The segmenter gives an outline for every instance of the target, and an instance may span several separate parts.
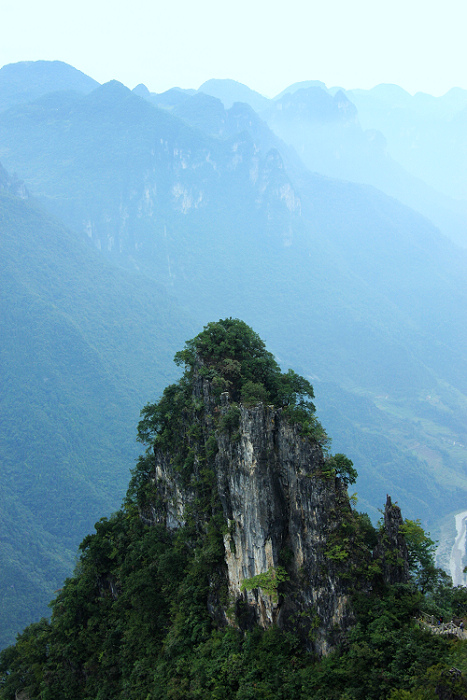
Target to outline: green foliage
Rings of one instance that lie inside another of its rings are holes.
[[[241,586],[241,590],[246,590],[250,591],[257,588],[261,588],[264,593],[270,596],[276,604],[278,600],[278,586],[290,578],[285,569],[280,566],[268,568],[268,571],[258,574],[248,579],[244,579]]]
[[[254,382],[248,379],[243,385],[241,391],[241,400],[242,404],[249,407],[261,403],[267,403],[267,392],[263,384]]]
[[[159,699],[286,700],[341,699],[382,700],[397,691],[419,696],[430,668],[439,665],[433,676],[440,679],[453,658],[451,641],[425,633],[412,621],[426,600],[414,585],[385,587],[377,562],[370,559],[377,538],[368,516],[353,511],[342,488],[336,502],[336,528],[327,534],[327,557],[331,568],[354,589],[355,624],[342,644],[321,661],[306,650],[298,635],[275,628],[265,631],[254,627],[245,632],[225,626],[224,610],[228,606],[223,539],[236,524],[226,523],[213,483],[218,431],[236,432],[241,412],[234,397],[248,396],[254,404],[262,391],[269,401],[274,397],[284,411],[304,413],[303,431],[313,427],[312,386],[291,372],[283,376],[251,334],[244,355],[238,334],[244,326],[229,319],[222,328],[210,329],[230,337],[220,356],[204,338],[200,346],[206,358],[194,352],[179,383],[168,386],[160,401],[143,409],[138,438],[149,446],[134,470],[124,508],[109,518],[102,518],[81,544],[81,555],[74,576],[68,579],[52,605],[52,620],[26,629],[15,644],[0,655],[0,700],[12,700],[21,689],[42,700],[82,700],[86,698],[124,700]],[[146,507],[164,508],[153,482],[155,457],[170,457],[175,478],[189,486],[191,497],[185,509],[183,526],[171,532],[161,525],[146,526],[139,517]],[[244,581],[243,590],[260,589],[278,604],[281,585],[290,579],[285,568],[278,566]],[[206,416],[206,405],[192,394],[196,370],[231,394],[226,411],[214,392],[214,414]],[[404,526],[413,551],[413,567],[428,566],[433,544],[417,523]],[[324,467],[347,484],[356,476],[351,461],[340,454],[328,458]],[[311,620],[310,641],[322,622],[313,610],[302,611]],[[258,351],[255,368],[269,368],[258,382],[250,364],[254,346]],[[292,562],[286,547],[280,553],[285,567]],[[459,607],[465,602],[459,594]]]
[[[301,426],[303,434],[325,441],[326,437],[324,431],[314,416],[315,408],[312,402],[314,395],[313,388],[309,381],[290,370],[286,373],[282,373],[278,364],[261,339],[247,324],[237,319],[228,318],[217,322],[209,323],[200,334],[186,343],[184,350],[177,353],[175,357],[176,364],[185,364],[185,379],[189,380],[196,369],[201,374],[211,379],[218,392],[227,391],[233,402],[241,402],[250,407],[260,402],[271,404],[278,408],[285,408],[289,418]]]
[[[357,471],[353,466],[353,462],[343,454],[338,453],[332,456],[327,456],[325,463],[325,469],[328,474],[339,478],[347,485],[355,483],[358,475]]]
[[[344,543],[336,543],[326,549],[326,557],[331,560],[336,561],[342,561],[346,560],[349,556],[349,552],[346,547]]]
[[[373,559],[372,553],[377,543],[377,533],[366,513],[360,513],[350,508],[348,502],[343,499],[338,505],[339,509],[338,526],[334,531],[328,534],[325,555],[328,560],[334,562],[338,567],[342,578],[352,581],[357,590],[362,585],[366,587],[368,581],[374,582],[380,579],[381,571],[377,560]]]
[[[241,413],[238,401],[249,407],[261,402],[283,409],[288,419],[299,426],[302,436],[326,445],[328,438],[315,415],[315,408],[311,400],[314,396],[312,384],[292,370],[282,373],[278,364],[261,339],[246,323],[230,318],[208,324],[202,332],[185,344],[185,348],[174,355],[176,364],[185,366],[184,374],[178,382],[167,387],[158,402],[148,404],[143,408],[138,426],[138,440],[148,446],[147,458],[139,461],[133,473],[130,489],[131,499],[142,506],[151,494],[147,471],[153,447],[170,453],[175,465],[187,483],[199,466],[195,460],[211,460],[217,448],[214,432],[204,435],[200,424],[204,413],[204,402],[193,398],[193,383],[197,375],[209,380],[217,405],[220,393],[229,393],[230,405],[226,411],[220,411],[218,404],[213,418],[216,430],[228,432],[232,440],[237,439]]]
[[[133,437],[143,397],[160,391],[176,373],[170,370],[171,357],[187,331],[176,303],[151,282],[111,266],[101,259],[96,250],[43,211],[35,202],[0,194],[0,386],[0,469],[2,476],[0,519],[3,525],[0,550],[0,649],[14,641],[17,632],[49,612],[47,603],[73,570],[77,547],[99,517],[118,508],[128,484],[128,470],[139,454]]]
[[[416,586],[424,593],[434,588],[437,584],[439,572],[435,565],[436,542],[432,540],[422,527],[419,520],[414,521],[405,519],[401,529],[407,545],[409,561],[409,569],[413,580]]]
[[[81,546],[81,557],[74,576],[67,581],[54,602],[51,624],[44,620],[26,629],[15,645],[0,654],[0,699],[14,700],[17,691],[26,690],[32,698],[74,700],[86,698],[123,700],[160,699],[273,700],[348,700],[411,699],[432,698],[435,687],[460,688],[463,681],[445,675],[452,665],[467,669],[466,643],[428,634],[412,621],[423,604],[423,595],[412,586],[395,586],[387,589],[353,595],[357,621],[343,644],[322,660],[305,651],[298,638],[275,627],[265,631],[257,628],[243,633],[231,627],[218,626],[209,612],[222,592],[222,528],[220,522],[210,518],[194,547],[190,525],[171,533],[159,526],[147,527],[127,509],[97,523],[95,534],[86,537]],[[244,582],[244,589],[260,588],[277,600],[279,585],[288,579],[284,569],[277,567]],[[360,546],[360,537],[369,541],[366,518],[351,512],[340,534],[353,539],[353,548]],[[319,626],[319,618],[313,617],[313,627]]]
[[[372,550],[374,549],[377,543],[377,532],[373,525],[369,516],[367,513],[359,513],[354,510],[355,517],[357,517],[362,538],[368,548]]]
[[[446,622],[454,618],[460,619],[461,618],[467,619],[467,589],[463,586],[453,586],[451,578],[441,569],[436,569],[431,578],[430,585],[425,594],[424,607],[423,611],[438,618],[442,616]]]
[[[138,425],[137,440],[144,444],[152,444],[157,437],[158,444],[163,449],[169,450],[177,444],[179,436],[177,429],[184,432],[182,421],[191,401],[191,391],[186,382],[182,381],[165,388],[161,398],[157,403],[146,405],[141,412],[141,419]]]
[[[417,508],[419,492],[429,498],[434,512],[448,513],[465,500],[465,479],[459,474],[457,449],[439,452],[439,425],[448,425],[448,433],[458,444],[457,425],[465,426],[463,400],[457,400],[461,375],[453,359],[458,342],[446,342],[446,333],[460,333],[466,323],[443,324],[443,319],[457,317],[446,312],[446,279],[457,297],[463,281],[452,265],[442,281],[442,293],[433,292],[434,303],[411,304],[411,293],[400,295],[399,275],[408,270],[405,282],[415,290],[429,249],[419,245],[416,256],[407,256],[406,249],[427,231],[378,199],[368,208],[367,195],[354,188],[314,179],[308,212],[299,217],[305,229],[291,228],[294,243],[283,256],[282,236],[275,238],[280,227],[264,229],[248,176],[248,190],[234,189],[235,182],[219,179],[226,149],[191,132],[169,115],[162,115],[127,90],[104,86],[88,99],[63,94],[2,116],[1,133],[4,157],[47,201],[78,232],[88,220],[103,242],[102,252],[122,261],[118,244],[131,245],[131,266],[149,271],[159,284],[170,274],[170,290],[200,316],[214,289],[220,305],[234,295],[248,312],[261,318],[279,352],[305,365],[311,355],[318,375],[341,386],[352,384],[384,395],[398,375],[398,392],[407,391],[398,420],[394,420],[393,403],[382,421],[379,406],[350,397],[356,410],[344,411],[341,396],[326,419],[327,426],[339,410],[345,417],[334,429],[343,452],[347,447],[369,477],[362,484],[362,496],[374,506],[375,484],[403,483],[407,507]],[[80,537],[100,514],[111,512],[122,496],[127,466],[132,462],[131,445],[140,397],[154,395],[153,377],[172,381],[164,354],[181,324],[181,312],[173,308],[167,320],[168,298],[136,285],[124,291],[121,277],[114,285],[101,266],[80,283],[60,259],[37,265],[47,282],[55,280],[54,270],[64,270],[65,285],[47,298],[49,309],[60,308],[75,328],[85,319],[86,344],[81,354],[94,361],[80,371],[71,389],[60,365],[64,385],[51,388],[56,357],[29,345],[34,361],[17,365],[38,368],[33,384],[26,378],[24,395],[7,378],[8,400],[21,395],[4,431],[11,458],[1,462],[14,472],[15,464],[42,488],[30,489],[15,472],[11,479],[15,508],[7,509],[8,522],[18,522],[17,506],[35,527],[35,538],[52,574],[44,583],[39,556],[33,559],[38,565],[28,569],[27,551],[17,567],[14,555],[18,542],[28,540],[29,527],[1,555],[10,562],[9,582],[21,578],[20,590],[34,588],[44,602],[63,577]],[[204,205],[177,217],[169,209],[171,187],[184,173],[169,156],[185,144],[201,168],[186,168],[184,185],[190,193],[194,174],[212,170],[214,177],[203,181]],[[456,389],[438,413],[433,432],[428,426],[427,401],[412,400],[419,388],[430,395],[437,378],[445,379],[449,367]],[[406,428],[415,432],[415,441],[438,450],[431,467],[440,489],[428,484],[422,455],[408,457],[400,447]],[[65,494],[77,494],[76,510],[69,505],[47,518],[45,531],[39,528],[37,505],[60,484]],[[415,338],[416,316],[427,324],[427,308],[439,314],[442,342],[434,345],[428,366],[424,344]],[[115,384],[94,402],[91,382],[82,381],[100,360],[99,375]],[[20,603],[10,587],[1,609],[27,611],[33,596]],[[57,531],[69,533],[76,526],[75,538],[50,556]],[[29,276],[27,255],[16,279],[24,279],[34,295],[40,294]],[[112,251],[105,251],[106,235],[119,229],[123,232]],[[211,181],[230,196],[219,203],[216,212],[205,203],[219,200]],[[74,303],[89,293],[85,312],[77,322]],[[397,294],[371,294],[371,284],[384,285]],[[404,305],[401,313],[388,312],[384,299]],[[75,513],[91,513],[79,505],[95,500],[92,515],[78,519]],[[376,263],[373,254],[384,239],[390,245]],[[233,275],[222,275],[228,256],[234,256]],[[394,214],[398,221],[396,238],[386,233]],[[434,264],[422,279],[442,280]],[[98,500],[115,484],[115,494],[100,507]],[[13,487],[35,495],[25,504]],[[12,324],[13,332],[2,332],[3,344],[17,333],[18,325]],[[412,353],[400,338],[410,338],[417,346]],[[72,376],[78,363],[65,361],[63,365]],[[336,265],[335,241],[345,248]],[[45,246],[39,240],[33,254],[39,256]],[[81,258],[72,251],[67,258],[80,264]],[[441,458],[445,468],[437,472],[434,464]],[[42,335],[55,339],[53,326]],[[36,315],[38,329],[45,329],[41,317]],[[29,347],[21,338],[15,350]],[[81,488],[91,474],[91,488]],[[127,434],[124,454],[118,448]],[[48,464],[52,478],[43,478]],[[205,158],[209,151],[217,167]],[[150,202],[138,195],[149,192]],[[84,477],[76,468],[84,464]],[[53,478],[66,475],[66,483]],[[443,256],[430,255],[437,263]],[[53,451],[61,445],[59,458]]]
[[[222,431],[226,431],[230,433],[238,429],[240,422],[241,413],[240,410],[236,404],[232,404],[234,405],[230,405],[226,413],[222,417],[219,422],[219,429]]]

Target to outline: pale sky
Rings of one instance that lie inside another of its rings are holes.
[[[112,0],[0,0],[0,66],[23,60],[60,60],[72,65],[100,82],[116,79],[131,88],[142,82],[153,92],[161,92],[171,87],[196,88],[208,78],[233,78],[271,98],[293,82],[321,79],[329,87],[370,88],[379,83],[396,83],[412,93],[419,91],[440,95],[457,86],[467,89],[467,0],[446,0],[436,2],[424,0],[285,0],[237,0],[230,2],[219,0],[133,0],[124,3]]]

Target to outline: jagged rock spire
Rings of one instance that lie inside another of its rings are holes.
[[[383,578],[387,584],[407,583],[409,579],[408,551],[404,535],[401,531],[403,521],[400,508],[397,504],[393,504],[388,494],[386,502],[384,513],[383,529],[379,536],[379,542],[374,554],[381,559]]]

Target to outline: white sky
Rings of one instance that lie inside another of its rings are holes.
[[[230,2],[221,0],[148,0],[0,0],[0,66],[23,60],[63,60],[102,83],[114,78],[131,88],[142,82],[152,91],[161,92],[173,86],[196,88],[208,78],[233,78],[270,97],[294,82],[305,80],[320,80],[331,86],[370,88],[381,82],[396,83],[412,93],[421,90],[438,96],[455,86],[467,88],[466,0],[367,0],[237,0]]]

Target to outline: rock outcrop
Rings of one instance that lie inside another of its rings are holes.
[[[264,627],[274,623],[299,626],[312,638],[314,647],[321,653],[327,652],[329,645],[329,629],[345,630],[351,620],[346,588],[335,574],[331,562],[326,556],[329,535],[340,526],[339,512],[346,500],[346,490],[338,480],[323,477],[324,459],[320,446],[302,438],[297,426],[290,425],[279,410],[261,404],[253,408],[240,407],[238,437],[234,442],[226,432],[219,435],[219,450],[216,457],[216,471],[218,491],[229,530],[224,537],[229,593],[235,601],[245,600],[257,623]],[[272,576],[282,566],[290,577],[283,587],[283,595],[274,596],[265,592],[262,587],[244,591],[246,581],[268,572]]]
[[[169,388],[158,405],[146,407],[140,438],[147,442],[153,434],[154,460],[148,473],[150,487],[139,504],[141,518],[147,523],[160,523],[173,532],[183,527],[188,534],[188,546],[194,550],[216,529],[218,558],[210,571],[208,608],[218,623],[235,625],[245,630],[257,624],[265,629],[274,625],[297,632],[307,648],[322,656],[338,643],[355,620],[350,596],[356,591],[370,591],[374,576],[389,584],[408,581],[407,552],[400,528],[400,510],[387,501],[383,532],[375,549],[376,535],[369,521],[351,509],[346,486],[356,478],[351,462],[344,455],[324,456],[322,437],[326,435],[314,416],[313,389],[308,381],[292,372],[283,374],[260,340],[241,322],[230,319],[209,325],[178,358],[188,366],[180,383]]]
[[[378,545],[375,551],[375,556],[380,558],[383,577],[385,582],[391,585],[401,583],[407,583],[409,579],[409,571],[407,546],[401,528],[403,521],[400,509],[397,504],[393,504],[388,494],[384,512],[384,527],[379,537]]]
[[[341,566],[328,556],[330,536],[338,534],[343,512],[350,511],[346,488],[340,479],[326,473],[323,451],[318,443],[301,436],[299,427],[290,423],[279,409],[261,403],[253,407],[235,406],[238,424],[231,429],[215,429],[216,445],[214,461],[215,483],[225,522],[224,547],[229,603],[224,609],[225,622],[247,626],[255,623],[265,628],[273,624],[299,629],[308,646],[324,655],[354,620],[349,603],[348,582],[340,576]],[[154,478],[157,496],[143,515],[146,521],[164,523],[171,531],[182,526],[186,519],[186,511],[197,500],[193,481],[185,486],[173,466],[172,456],[156,447]],[[213,398],[210,383],[198,377],[195,383],[195,399],[203,401],[205,409],[202,431],[205,437],[213,433],[215,413],[222,420],[232,409],[228,393],[223,393],[217,403]],[[255,577],[259,577],[259,584],[248,590]]]

